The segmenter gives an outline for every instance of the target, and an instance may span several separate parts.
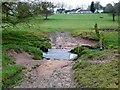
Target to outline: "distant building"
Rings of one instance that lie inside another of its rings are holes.
[[[76,9],[68,10],[62,9],[58,9],[57,8],[56,13],[67,14],[72,14],[85,13],[92,13],[90,10],[78,8]],[[98,11],[101,12],[103,11]]]

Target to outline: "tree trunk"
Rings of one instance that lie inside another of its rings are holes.
[[[48,15],[46,14],[45,13],[45,18],[47,21],[48,17],[47,19]]]
[[[113,14],[113,21],[115,21],[115,14]]]

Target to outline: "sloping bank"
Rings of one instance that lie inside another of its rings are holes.
[[[102,50],[96,49],[91,49],[79,46],[79,49],[78,47],[72,50],[72,52],[79,54],[79,58],[76,60],[74,66],[73,64],[74,74],[75,81],[78,83],[78,87],[89,88],[118,88],[119,83],[118,82],[118,51],[118,47],[117,32],[105,32],[103,33],[107,36],[105,37],[106,43],[106,49]],[[75,35],[79,37],[84,36],[90,37],[95,36],[94,33],[90,32],[77,32]],[[85,33],[86,35],[83,34]]]
[[[26,67],[20,66],[15,64],[15,59],[10,56],[9,56],[7,52],[12,49],[16,52],[18,53],[23,51],[27,52],[32,55],[33,55],[33,58],[37,60],[41,60],[43,58],[42,49],[43,51],[47,48],[51,48],[51,45],[50,45],[48,37],[46,36],[42,33],[35,31],[37,32],[31,31],[33,30],[27,31],[20,31],[19,29],[17,30],[12,30],[12,29],[8,27],[8,28],[2,31],[2,52],[3,50],[2,57],[2,86],[3,88],[10,87],[18,82],[22,77],[21,71]]]

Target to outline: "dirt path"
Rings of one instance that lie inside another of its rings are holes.
[[[17,86],[13,87],[16,88],[71,88],[76,86],[74,82],[73,78],[72,74],[73,75],[71,66],[73,62],[73,61],[57,60],[46,60],[48,61],[43,60],[37,61],[38,60],[34,60],[33,61],[32,56],[31,56],[25,52],[19,53],[17,53],[12,50],[11,49],[8,53],[15,58],[16,62],[18,65],[22,65],[28,68],[23,71],[24,75],[22,82],[22,83]]]
[[[61,60],[33,60],[31,55],[27,54],[26,52],[18,53],[17,53],[12,50],[11,50],[7,53],[10,55],[14,57],[16,61],[16,64],[26,66],[24,67],[28,68],[23,71],[24,75],[23,79],[21,84],[17,86],[14,87],[16,88],[71,88],[76,87],[76,85],[73,78],[72,64],[74,63],[73,61]],[[87,42],[82,39],[75,38],[71,37],[70,33],[68,32],[62,33],[64,32],[57,32],[53,33],[50,33],[49,36],[51,40],[52,48],[69,49],[71,49],[78,45],[78,43],[81,44],[87,44],[85,43]],[[96,43],[91,43],[89,44],[93,45]],[[88,40],[87,43],[89,42]]]

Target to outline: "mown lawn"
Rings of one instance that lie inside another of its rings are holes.
[[[110,16],[107,14],[57,14],[59,15],[54,15],[49,17],[49,20],[44,21],[44,22],[41,26],[41,28],[50,29],[54,29],[58,30],[58,29],[62,30],[60,29],[69,30],[88,30],[92,28],[94,28],[94,24],[97,23],[100,28],[104,28],[107,27],[112,28],[117,27],[117,23],[118,23],[117,21],[113,22],[112,20],[112,16]],[[99,17],[104,17],[102,18]]]

